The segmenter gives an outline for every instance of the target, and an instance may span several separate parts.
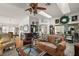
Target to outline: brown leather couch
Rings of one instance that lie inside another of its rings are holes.
[[[55,39],[56,35],[52,35],[48,36],[48,42],[44,42],[40,41],[37,42],[37,47],[39,50],[47,52],[49,55],[58,56],[64,56],[64,52],[66,47],[66,42],[64,41],[64,37],[60,37],[62,41],[57,45],[56,45],[52,43]]]

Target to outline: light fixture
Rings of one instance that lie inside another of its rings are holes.
[[[29,8],[24,11],[29,11],[31,15],[33,12],[34,15],[38,13],[38,10],[45,10],[47,9],[43,7],[39,7],[38,4],[39,3],[31,3],[29,4],[30,8]]]

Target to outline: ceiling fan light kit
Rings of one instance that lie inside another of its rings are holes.
[[[29,8],[24,11],[29,11],[31,15],[33,13],[35,15],[39,13],[36,11],[41,10],[46,10],[46,8],[42,7],[38,7],[38,3],[31,3],[29,4],[30,8]]]

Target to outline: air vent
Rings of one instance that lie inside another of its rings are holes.
[[[46,3],[46,5],[51,5],[51,3]]]

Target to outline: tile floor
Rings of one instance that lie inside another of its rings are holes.
[[[68,56],[74,56],[74,43],[67,43],[66,46],[65,55]]]

